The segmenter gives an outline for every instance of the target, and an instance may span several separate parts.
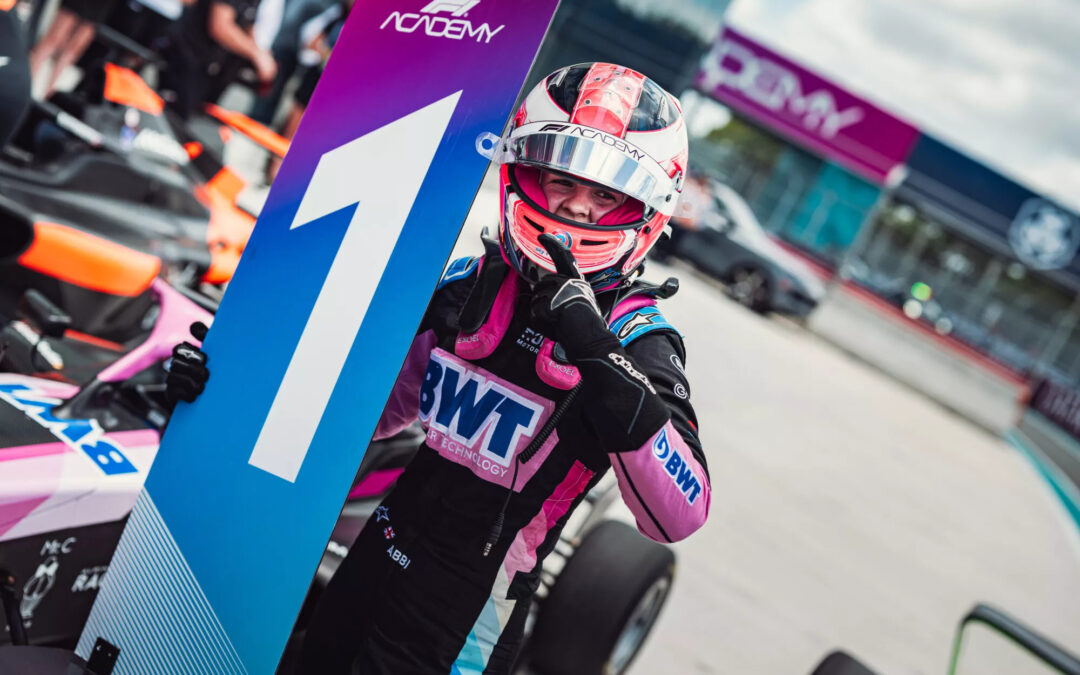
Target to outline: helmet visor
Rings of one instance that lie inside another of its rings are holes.
[[[537,122],[520,126],[502,140],[497,160],[506,164],[525,164],[569,174],[610,188],[642,203],[648,208],[671,216],[677,203],[678,189],[676,180],[667,174],[659,163],[642,150],[625,140],[592,128],[576,124],[555,122]]]

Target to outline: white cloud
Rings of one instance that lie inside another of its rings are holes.
[[[1070,0],[831,0],[736,0],[728,11],[728,21],[769,46],[949,142],[996,169],[1054,197],[1075,209],[1080,209],[1080,38],[1080,3]]]
[[[730,109],[717,103],[711,99],[691,89],[681,95],[681,100],[687,121],[687,131],[691,138],[703,137],[713,130],[724,127],[730,122],[732,115]]]

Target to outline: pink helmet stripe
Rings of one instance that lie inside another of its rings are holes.
[[[624,137],[642,91],[645,79],[642,74],[627,68],[608,63],[595,63],[590,68],[582,84],[578,98],[571,116],[571,122],[603,130],[620,138]]]

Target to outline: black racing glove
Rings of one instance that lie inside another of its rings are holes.
[[[646,375],[639,370],[609,328],[599,309],[594,293],[579,271],[571,252],[552,235],[544,234],[538,238],[553,260],[557,272],[545,276],[532,289],[531,313],[533,324],[543,333],[561,344],[568,358],[581,372],[585,412],[606,452],[621,452],[639,449],[670,419],[670,413]]]
[[[569,360],[576,365],[577,361],[584,358],[600,356],[621,346],[618,339],[612,334],[603,318],[591,287],[581,274],[571,251],[552,235],[543,233],[538,240],[547,250],[555,265],[557,272],[547,274],[532,289],[531,314],[532,324],[544,334],[562,345]]]
[[[166,395],[170,404],[175,405],[179,401],[193,402],[203,391],[210,374],[207,366],[208,356],[199,348],[185,341],[174,347],[166,380]],[[205,337],[208,328],[200,322],[194,322],[190,329],[193,336],[200,341]]]

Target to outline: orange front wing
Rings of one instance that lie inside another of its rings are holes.
[[[211,257],[211,265],[203,277],[203,281],[214,284],[226,283],[234,274],[241,255],[252,232],[256,221],[254,217],[236,205],[236,199],[245,184],[244,180],[227,167],[223,167],[196,195],[202,197],[211,214],[207,231],[207,243]]]

